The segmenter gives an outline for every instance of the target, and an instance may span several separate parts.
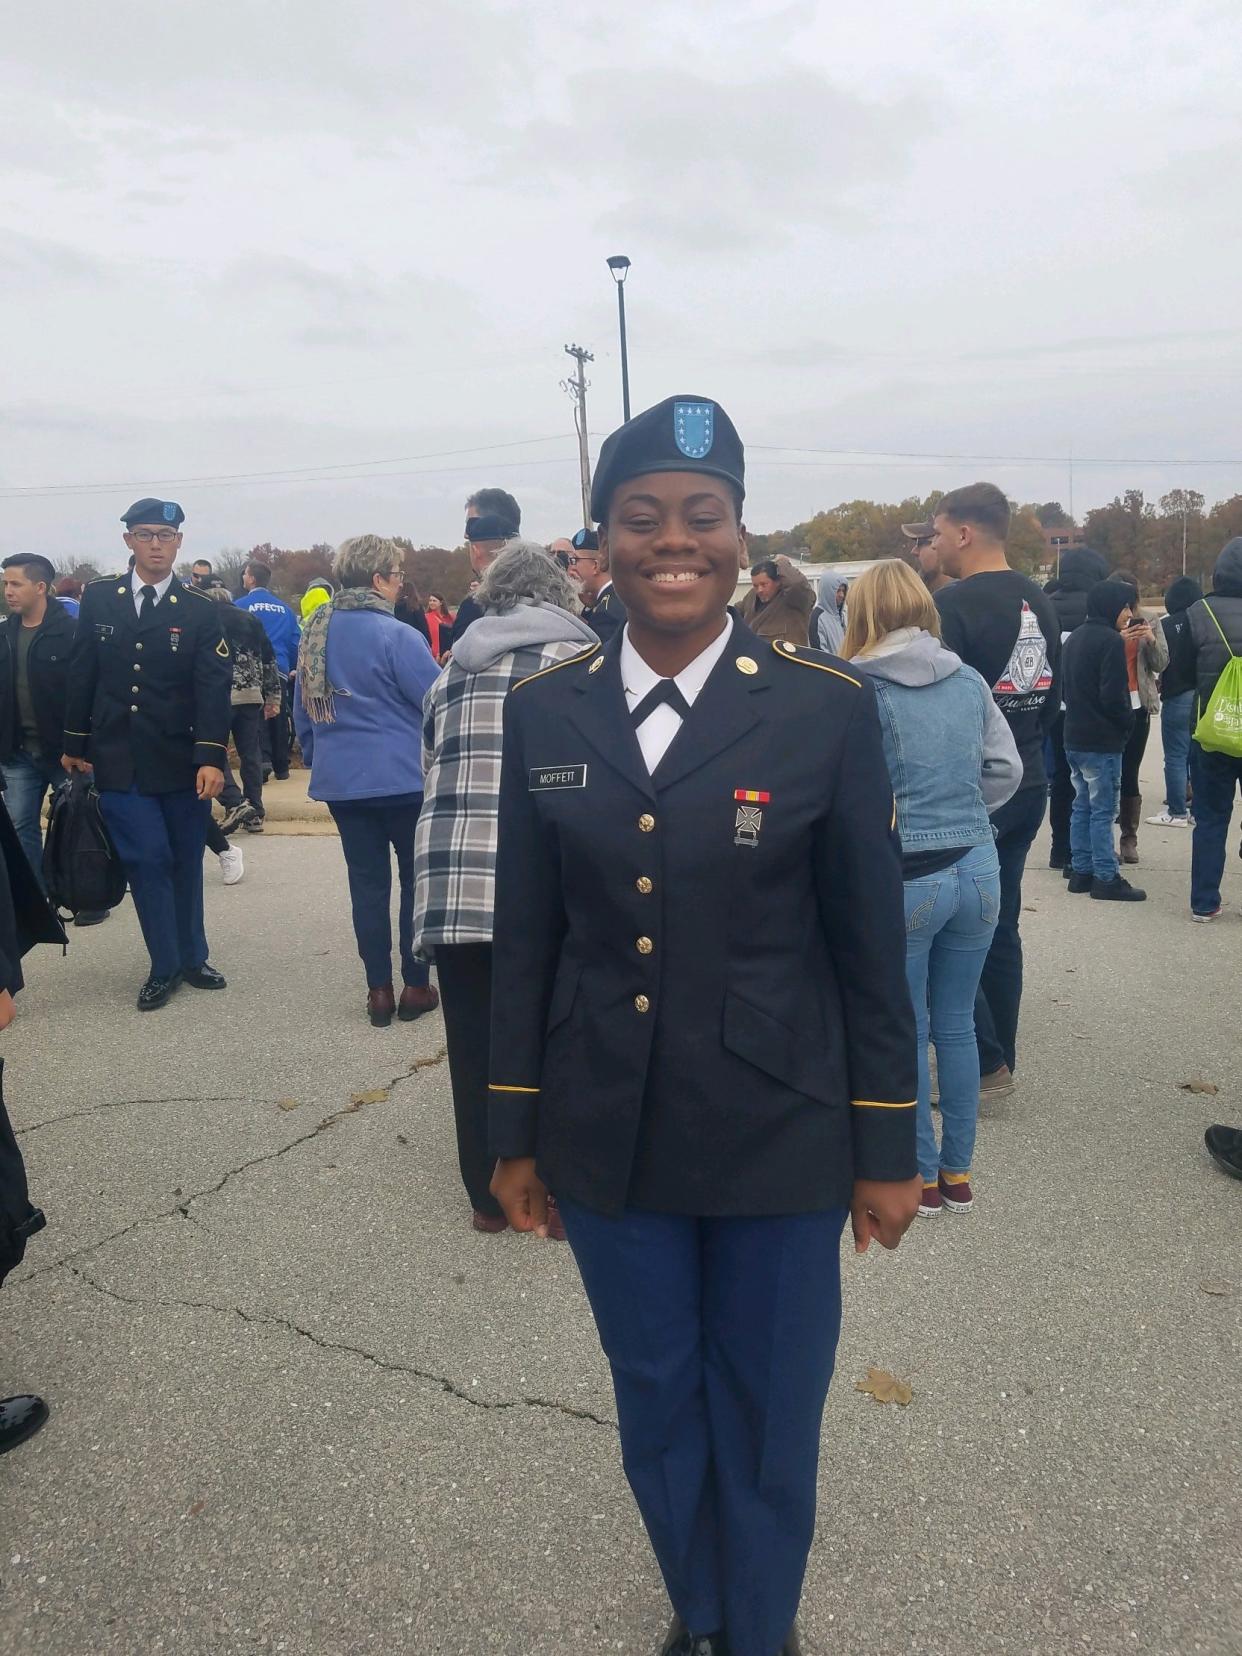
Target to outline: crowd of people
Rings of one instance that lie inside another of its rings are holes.
[[[675,1611],[663,1656],[775,1656],[800,1649],[795,1619],[813,1526],[820,1426],[840,1321],[839,1239],[848,1218],[857,1248],[896,1246],[911,1222],[972,1211],[979,1103],[1016,1087],[1024,968],[1020,924],[1024,867],[1051,800],[1052,860],[1073,895],[1141,902],[1121,867],[1139,861],[1140,767],[1153,717],[1162,720],[1167,798],[1152,822],[1193,831],[1191,918],[1216,918],[1234,790],[1242,779],[1242,712],[1220,690],[1242,648],[1242,539],[1224,547],[1209,595],[1175,581],[1160,622],[1144,618],[1135,582],[1088,548],[1070,550],[1044,588],[1007,562],[1008,500],[987,482],[953,490],[896,552],[847,584],[829,572],[815,588],[788,557],[747,561],[744,447],[725,410],[704,398],[671,398],[629,421],[602,445],[587,528],[545,547],[522,536],[518,502],[497,488],[470,497],[463,528],[474,578],[455,615],[436,594],[422,605],[391,539],[353,536],[294,608],[272,592],[270,568],[251,560],[236,599],[201,558],[177,581],[184,515],[178,503],[145,498],[123,516],[129,571],[60,597],[49,561],[32,552],[3,560],[9,618],[0,632],[0,754],[7,806],[36,881],[43,796],[65,771],[92,775],[151,957],[138,1008],[162,1008],[181,985],[223,990],[204,935],[203,850],[231,859],[235,831],[263,832],[265,780],[288,775],[295,744],[339,830],[371,1025],[443,1013],[461,1176],[477,1232],[532,1231],[572,1247],[614,1377],[625,1467]],[[1242,1177],[1242,1131],[1211,1128],[1207,1148],[1224,1169]],[[27,1398],[0,1419],[0,1450],[41,1425]],[[398,880],[396,971],[391,923],[393,858]]]

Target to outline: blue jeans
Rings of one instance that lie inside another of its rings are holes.
[[[917,1123],[920,1172],[925,1183],[935,1184],[938,1172],[969,1173],[977,1125],[980,1076],[975,1035],[974,1006],[982,971],[997,925],[1001,894],[1000,863],[994,843],[974,848],[950,868],[905,882],[906,972],[915,1012],[919,1044]],[[930,1107],[929,1036],[936,1046],[943,1142],[938,1150]]]
[[[1120,803],[1123,754],[1117,753],[1095,753],[1067,750],[1075,787],[1075,798],[1071,818],[1071,847],[1073,868],[1076,873],[1089,873],[1102,882],[1115,880],[1121,873],[1113,836]]]
[[[984,968],[975,1007],[975,1023],[981,1075],[992,1073],[1003,1065],[1016,1071],[1016,1042],[1023,983],[1023,956],[1019,928],[1023,874],[1030,847],[1043,821],[1048,799],[1047,788],[1042,785],[1022,789],[990,816],[1000,865],[1000,904],[998,922]]]
[[[1197,742],[1192,742],[1190,760],[1194,797],[1195,825],[1192,838],[1191,909],[1194,914],[1212,914],[1221,907],[1221,885],[1227,848],[1226,841],[1232,815],[1235,790],[1242,781],[1242,758],[1203,750]]]
[[[795,1619],[814,1528],[822,1413],[834,1364],[841,1315],[840,1246],[844,1208],[787,1216],[705,1218],[632,1209],[613,1219],[561,1198],[559,1207],[613,1376],[624,1468],[675,1609],[694,1633],[725,1631],[731,1656],[776,1656]]]
[[[1166,807],[1169,814],[1178,817],[1187,815],[1187,781],[1194,707],[1197,693],[1192,689],[1161,702],[1161,719]]]
[[[58,757],[54,760],[34,757],[23,750],[18,750],[2,766],[5,802],[16,833],[40,888],[44,889],[42,870],[42,843],[40,815],[45,794],[49,788],[66,777]]]
[[[429,966],[415,957],[413,945],[414,874],[414,836],[423,799],[419,794],[410,804],[383,799],[329,802],[329,810],[336,821],[347,866],[354,931],[369,990],[392,984],[391,857],[395,851],[399,880],[399,944],[403,984],[423,988],[429,982]]]

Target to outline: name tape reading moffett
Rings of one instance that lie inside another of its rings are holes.
[[[584,764],[558,767],[539,767],[531,768],[529,774],[529,791],[539,791],[559,789],[585,788],[587,779],[587,766]]]

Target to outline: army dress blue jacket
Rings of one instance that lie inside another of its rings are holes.
[[[211,600],[174,579],[145,622],[138,620],[129,573],[119,577],[91,582],[84,590],[69,665],[65,717],[64,753],[91,762],[98,789],[124,791],[135,785],[143,794],[160,794],[193,788],[199,766],[224,767],[231,719],[232,654],[224,638],[219,607]]]
[[[916,1175],[917,1038],[905,973],[905,925],[899,844],[873,689],[843,661],[780,641],[761,640],[736,620],[730,641],[653,775],[647,774],[619,674],[620,635],[516,686],[506,701],[497,862],[489,1119],[492,1149],[498,1157],[533,1156],[550,1191],[614,1216],[627,1206],[703,1216],[777,1215],[848,1204],[855,1178],[903,1180]]]

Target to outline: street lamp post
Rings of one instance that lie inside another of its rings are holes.
[[[618,299],[623,405],[623,418],[627,423],[630,418],[630,403],[624,286],[630,267],[630,259],[622,254],[607,258],[607,263],[616,285]]]

